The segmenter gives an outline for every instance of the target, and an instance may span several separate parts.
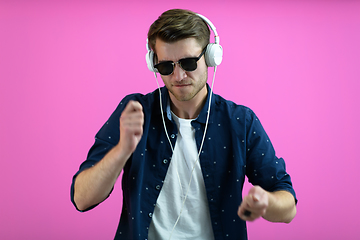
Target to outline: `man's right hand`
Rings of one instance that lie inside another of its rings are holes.
[[[130,155],[134,152],[142,136],[143,132],[144,117],[142,105],[139,102],[130,100],[127,104],[120,117],[120,138],[118,146],[125,154]]]

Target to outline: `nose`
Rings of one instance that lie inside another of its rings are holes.
[[[174,66],[173,76],[174,80],[179,81],[183,80],[187,75],[186,76],[186,71],[181,68],[179,64],[180,63],[175,63]]]

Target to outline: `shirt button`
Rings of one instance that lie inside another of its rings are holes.
[[[167,164],[168,162],[167,158],[166,160],[165,158],[163,161],[164,164]]]
[[[171,138],[174,139],[175,138],[175,134],[171,134]]]
[[[152,217],[152,213],[149,213],[148,215],[151,219]]]
[[[156,187],[157,190],[160,190],[161,188],[160,184],[159,186],[158,184]]]

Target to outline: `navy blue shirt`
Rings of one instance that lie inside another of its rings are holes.
[[[296,199],[291,180],[285,169],[284,159],[276,157],[274,149],[259,120],[251,109],[224,99],[218,95],[214,94],[211,100],[211,105],[209,122],[205,140],[200,156],[200,162],[206,190],[213,232],[215,239],[247,239],[246,222],[240,219],[237,214],[238,207],[242,201],[242,193],[243,185],[246,175],[251,184],[260,186],[267,191],[273,191],[284,190],[290,192]],[[74,176],[71,188],[71,199],[74,204],[74,181],[77,175],[82,171],[93,166],[104,157],[107,152],[119,142],[119,117],[129,100],[137,100],[143,105],[144,118],[143,135],[136,149],[124,167],[122,180],[123,200],[122,212],[115,239],[147,239],[149,227],[157,199],[161,190],[172,155],[172,151],[164,130],[159,103],[159,93],[158,89],[153,92],[145,95],[139,94],[132,94],[125,97],[120,103],[117,108],[96,135],[95,142],[88,154],[87,160],[82,163],[79,170]],[[161,88],[164,113],[166,126],[173,147],[177,138],[177,127],[171,116],[168,106],[169,97],[167,88]],[[199,115],[192,123],[195,130],[195,139],[199,150],[205,128],[209,99],[208,93],[207,101]],[[211,91],[207,84],[208,92]]]

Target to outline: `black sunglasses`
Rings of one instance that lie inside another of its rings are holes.
[[[202,56],[205,53],[206,49],[207,48],[204,48],[200,55],[197,57],[184,58],[179,60],[176,62],[171,61],[167,61],[161,62],[153,66],[156,68],[161,75],[169,75],[173,73],[174,69],[176,63],[178,63],[181,68],[185,71],[193,71],[197,69],[197,62]]]

